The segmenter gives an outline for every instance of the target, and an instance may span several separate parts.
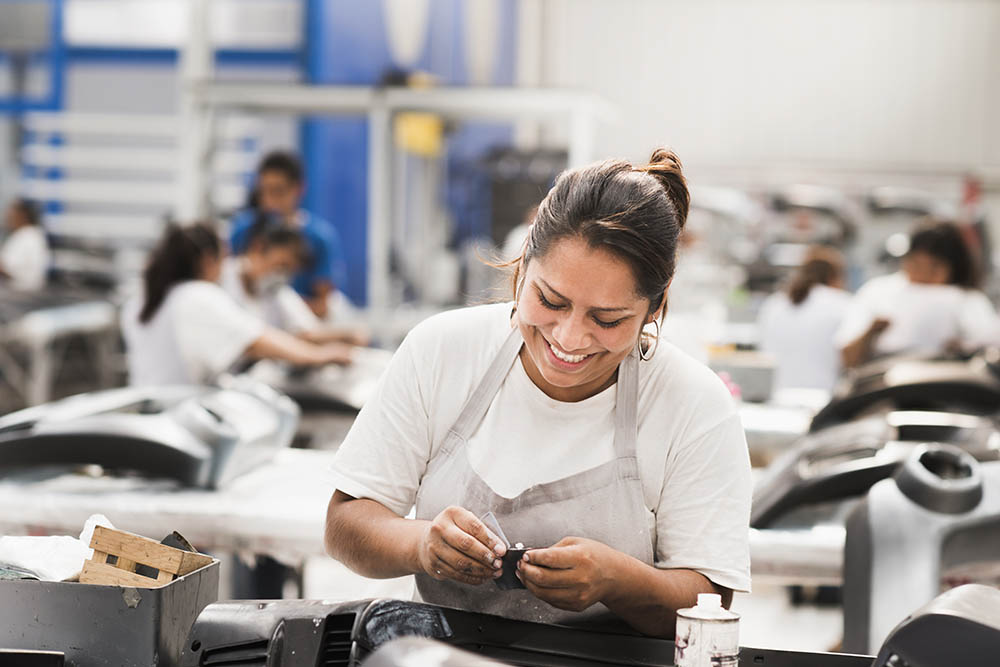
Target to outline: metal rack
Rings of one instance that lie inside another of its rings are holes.
[[[287,113],[366,116],[368,123],[368,264],[367,281],[370,314],[376,323],[390,311],[389,256],[390,203],[392,195],[392,120],[397,113],[407,111],[431,112],[453,120],[483,119],[508,121],[564,119],[569,123],[569,166],[583,164],[595,158],[595,138],[600,122],[615,118],[614,107],[592,94],[563,89],[522,89],[497,87],[428,89],[424,90],[347,86],[223,84],[205,80],[188,81],[188,93],[200,115],[194,121],[197,127],[212,126],[211,119],[221,112]],[[202,142],[189,147],[189,168],[200,177],[192,179],[194,187],[185,193],[183,209],[198,211],[198,202],[206,201],[204,172],[210,160],[211,129],[203,135],[195,128],[190,136],[202,136]]]

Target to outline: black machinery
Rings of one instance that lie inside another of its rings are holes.
[[[288,600],[284,601],[234,601],[213,603],[202,612],[188,637],[179,663],[184,667],[215,665],[280,665],[284,667],[352,667],[366,661],[373,652],[396,639],[411,637],[431,639],[500,663],[544,667],[602,665],[667,666],[673,663],[673,641],[532,623],[407,601],[383,600],[338,603]],[[835,654],[741,648],[740,664],[770,667],[870,667],[872,657]]]
[[[909,616],[893,630],[882,646],[872,667],[936,667],[946,665],[960,664],[964,667],[985,667],[997,664],[997,653],[1000,648],[1000,590],[982,585],[965,585],[944,593]]]
[[[1000,381],[996,373],[996,351],[988,351],[965,361],[898,358],[877,361],[854,372],[838,389],[832,401],[814,417],[809,433],[784,455],[778,458],[755,487],[751,523],[754,528],[767,528],[789,512],[806,505],[862,497],[875,482],[890,477],[921,443],[934,442],[955,444],[970,452],[977,460],[988,461],[1000,458],[1000,436],[997,419],[1000,414]]]
[[[96,464],[106,468],[139,472],[152,477],[169,477],[189,486],[216,488],[238,475],[271,459],[276,451],[292,443],[300,410],[291,400],[268,387],[244,377],[230,378],[224,388],[187,386],[165,387],[131,387],[83,394],[14,412],[0,418],[0,470],[27,466]]]
[[[574,667],[586,665],[624,665],[666,667],[673,663],[674,642],[642,636],[530,623],[420,603],[395,600],[370,600],[347,602],[288,600],[284,601],[229,601],[213,603],[203,610],[188,637],[179,663],[184,667],[215,665],[280,665],[284,667],[352,667],[361,664],[383,667],[411,665],[520,665],[526,667]],[[890,634],[873,664],[873,656],[744,648],[740,649],[740,664],[779,667],[893,667],[949,667],[954,664],[977,665],[995,664],[995,653],[1000,644],[1000,591],[973,585],[951,590],[910,616]]]

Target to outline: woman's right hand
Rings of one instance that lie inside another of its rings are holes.
[[[432,578],[439,580],[449,579],[476,586],[500,576],[502,565],[501,559],[507,548],[474,514],[462,508],[453,506],[445,509],[431,522],[427,525],[418,547],[418,558],[420,569]]]
[[[344,343],[334,342],[336,343],[326,343],[321,346],[322,356],[321,364],[335,364],[343,366],[349,365],[353,362],[354,356],[354,346]]]

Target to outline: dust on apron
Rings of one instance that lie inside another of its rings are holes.
[[[479,517],[492,510],[508,537],[530,547],[548,547],[569,536],[596,540],[652,566],[653,549],[636,456],[638,392],[638,356],[634,350],[619,365],[614,420],[614,460],[559,480],[533,486],[511,499],[497,494],[473,469],[467,456],[467,441],[478,428],[518,356],[523,341],[519,329],[514,327],[447,435],[438,453],[429,463],[416,497],[416,519],[431,520],[449,506],[461,506]],[[523,620],[555,624],[588,625],[618,620],[599,602],[581,613],[557,609],[524,590],[501,591],[491,581],[475,586],[447,580],[441,582],[425,574],[416,575],[417,593],[425,602]]]

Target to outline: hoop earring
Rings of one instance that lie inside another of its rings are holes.
[[[656,328],[656,334],[652,337],[655,342],[652,347],[652,351],[648,353],[648,356],[644,353],[642,345],[643,336],[641,333],[638,345],[638,350],[639,356],[642,361],[648,361],[652,359],[658,347],[660,332],[660,324],[658,319],[654,319],[653,322]]]

